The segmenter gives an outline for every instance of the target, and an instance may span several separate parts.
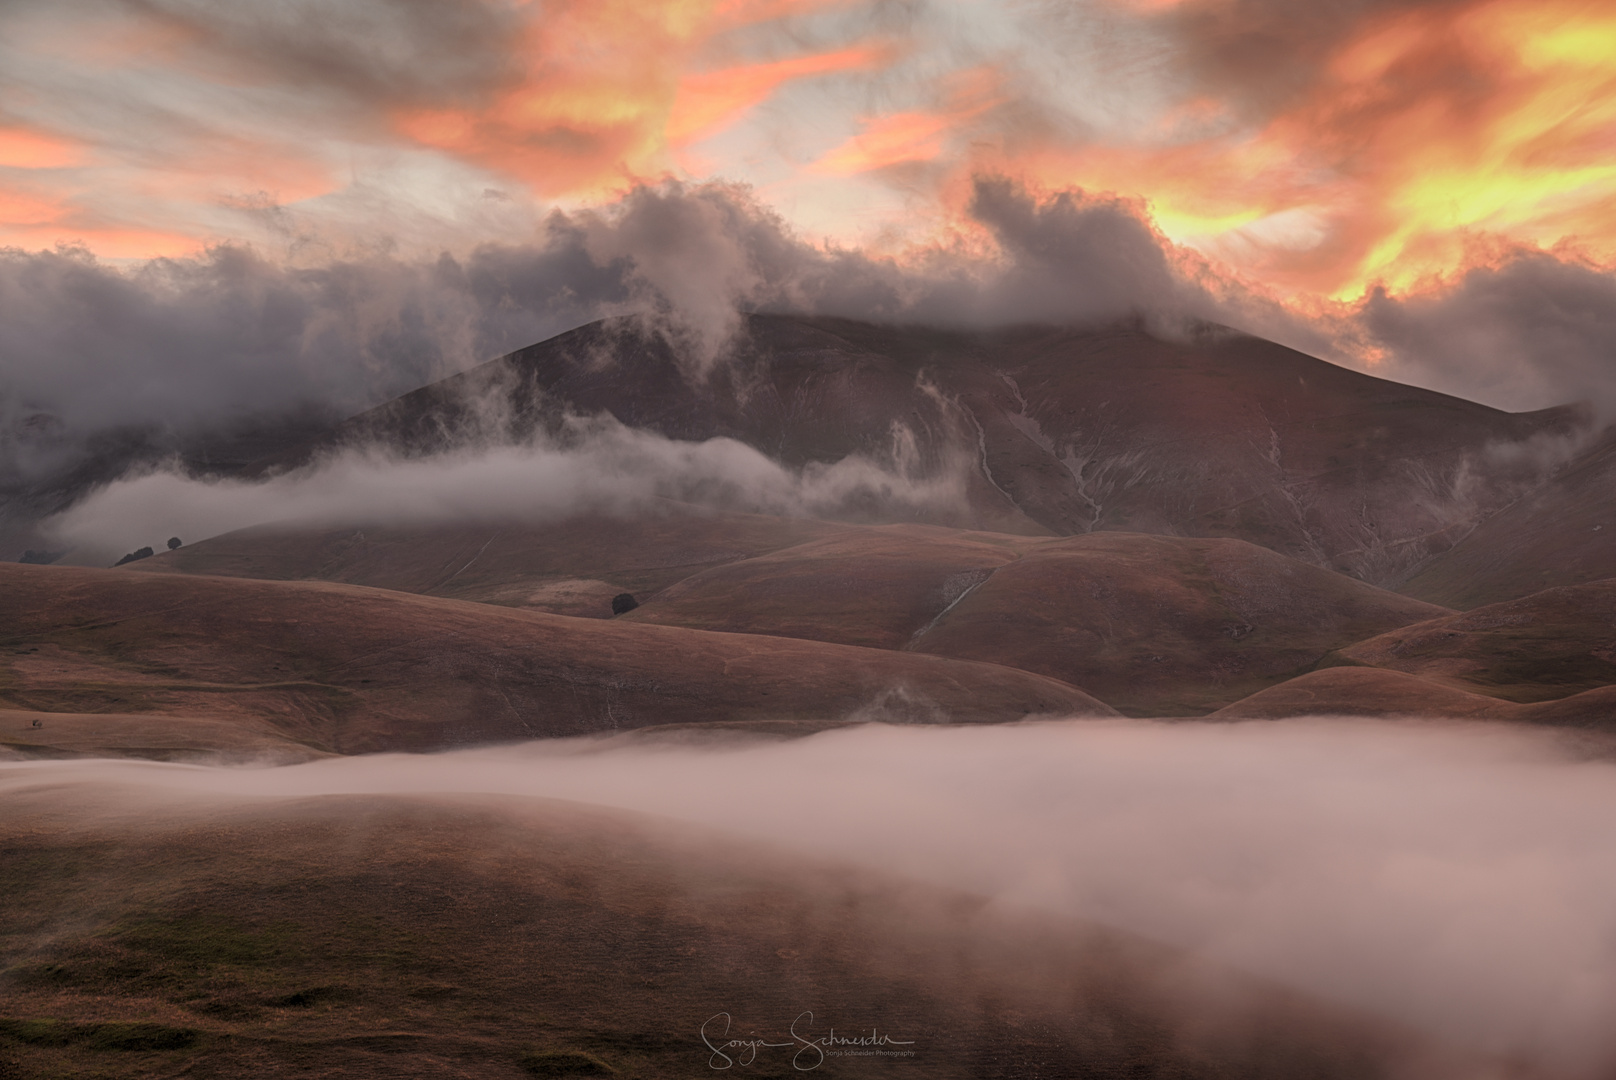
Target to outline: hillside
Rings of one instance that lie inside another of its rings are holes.
[[[810,519],[707,512],[699,508],[667,503],[659,511],[627,517],[588,515],[542,524],[520,521],[470,522],[431,526],[366,525],[335,528],[264,526],[230,532],[131,564],[131,570],[282,580],[320,580],[589,617],[609,618],[611,596],[626,591],[643,598],[704,569],[826,537],[857,532],[857,527]]]
[[[1422,676],[1462,690],[1519,703],[1548,701],[1616,683],[1616,578],[1581,585],[1552,588],[1518,599],[1409,625],[1338,650],[1327,663],[1369,666]]]
[[[1597,594],[1581,628],[1545,629],[1542,640],[1476,645],[1481,652],[1415,664],[1399,628],[1447,617],[1452,608],[1531,597],[1547,582],[1580,587],[1616,573],[1616,524],[1604,526],[1616,474],[1616,441],[1597,442],[1560,467],[1589,418],[1575,408],[1513,414],[1347,370],[1265,341],[1217,329],[1170,340],[1139,327],[1023,328],[982,334],[778,315],[749,315],[731,353],[708,373],[688,371],[667,340],[631,320],[607,320],[556,337],[389,402],[308,439],[309,426],[262,431],[221,457],[240,478],[316,466],[322,454],[343,446],[381,445],[404,456],[562,435],[569,414],[608,415],[625,425],[682,440],[737,439],[794,468],[860,453],[910,476],[960,473],[963,502],[926,511],[867,502],[843,507],[836,521],[723,511],[654,499],[651,506],[556,520],[525,518],[519,506],[433,525],[401,524],[373,505],[349,522],[262,525],[192,542],[129,566],[132,574],[325,582],[506,609],[453,608],[480,628],[425,629],[398,684],[450,667],[460,674],[427,692],[446,712],[480,719],[452,741],[591,730],[624,722],[729,722],[791,713],[780,702],[800,690],[814,723],[863,712],[928,655],[1018,669],[1063,683],[1081,710],[1096,702],[1135,716],[1202,716],[1285,682],[1340,663],[1379,666],[1525,704],[1589,691],[1616,679],[1594,639],[1610,598]],[[231,693],[261,719],[283,706],[301,718],[398,709],[415,718],[343,746],[446,745],[444,733],[420,736],[417,717],[408,707],[310,673],[299,687]],[[654,631],[742,634],[771,655],[776,683],[744,689],[671,661],[677,639]],[[546,631],[571,643],[558,669],[486,645],[515,614],[564,616],[613,628]],[[169,712],[163,698],[121,686],[9,698],[16,708],[67,712]],[[793,652],[810,642],[884,652],[836,670],[872,672],[850,682],[784,674],[792,662],[819,671],[829,654]],[[975,717],[964,690],[881,715]],[[984,700],[985,719],[1037,711],[1027,701]],[[430,605],[398,597],[386,601],[422,619]],[[640,605],[613,620],[613,598],[630,593]],[[1386,708],[1403,708],[1406,689],[1388,683]],[[617,648],[630,657],[619,669],[599,658]],[[246,658],[249,634],[230,632]]]
[[[1079,684],[1120,711],[1135,716],[1197,716],[1313,666],[1329,652],[1375,634],[1447,612],[1237,540],[1201,540],[1110,532],[1043,540],[890,525],[846,534],[701,571],[655,595],[625,619],[663,624],[805,637],[989,661]]]
[[[1433,559],[1399,588],[1408,594],[1462,610],[1519,598],[1549,587],[1579,584],[1616,575],[1616,433],[1614,429],[1575,458],[1564,470],[1479,525],[1450,550]]]
[[[1616,735],[1616,685],[1605,685],[1549,700],[1523,704],[1459,688],[1447,680],[1386,669],[1362,667],[1334,667],[1314,671],[1254,693],[1211,714],[1218,720],[1262,719],[1269,720],[1308,716],[1405,717],[1421,719],[1477,720],[1590,729]]]
[[[379,443],[420,453],[481,442],[525,439],[558,423],[562,413],[609,414],[626,425],[688,441],[730,436],[792,466],[865,454],[915,472],[965,466],[968,505],[930,516],[931,523],[1012,533],[1113,530],[1242,539],[1379,584],[1394,583],[1539,480],[1550,464],[1499,448],[1578,428],[1586,419],[1570,408],[1518,415],[1354,372],[1256,338],[1224,331],[1173,342],[1132,327],[963,333],[792,316],[751,315],[731,357],[705,377],[688,374],[667,342],[625,321],[590,324],[395,400],[340,424],[329,436],[258,463],[258,472],[295,465],[334,445]]]
[[[343,581],[569,614],[608,617],[612,595],[630,590],[641,605],[615,621],[795,638],[985,661],[1044,674],[1084,688],[1129,715],[1199,715],[1309,668],[1331,651],[1381,632],[1448,612],[1246,543],[1105,532],[1070,538],[1040,538],[916,525],[861,526],[737,515],[668,511],[647,517],[583,518],[547,526],[519,524],[349,531],[246,529],[132,564],[133,572],[188,572]]]
[[[328,583],[263,581],[0,564],[0,704],[23,713],[150,713],[155,724],[172,725],[176,716],[244,722],[254,741],[269,733],[317,752],[425,751],[453,746],[691,722],[802,722],[821,726],[856,718],[921,722],[1014,720],[1034,714],[1111,715],[1110,709],[1068,684],[996,665],[790,639],[598,621]],[[10,725],[32,744],[38,741],[18,718]]]

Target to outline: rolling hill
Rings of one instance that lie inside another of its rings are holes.
[[[585,515],[543,524],[520,521],[470,522],[433,526],[366,525],[340,528],[261,526],[223,534],[129,565],[132,570],[280,580],[321,580],[588,617],[609,618],[611,596],[626,591],[644,598],[702,569],[857,530],[854,526],[808,519],[714,512],[667,502],[654,512],[622,517]]]
[[[1426,677],[1471,692],[1520,703],[1548,701],[1616,683],[1616,578],[1597,582],[1547,589],[1526,597],[1402,627],[1338,650],[1327,662],[1369,666]]]
[[[0,702],[14,713],[12,749],[39,745],[30,722],[41,713],[152,713],[152,723],[171,727],[176,717],[243,720],[243,736],[255,746],[271,735],[319,753],[419,750],[690,722],[788,722],[822,726],[855,718],[923,722],[1012,720],[1036,714],[1111,715],[1111,710],[1074,686],[997,665],[791,639],[606,622],[351,586],[0,564]]]
[[[1536,703],[1523,704],[1459,688],[1448,681],[1381,668],[1333,667],[1311,672],[1254,693],[1211,714],[1218,720],[1269,719],[1310,716],[1410,717],[1421,719],[1478,720],[1592,729],[1616,734],[1616,686],[1607,685]]]
[[[1040,538],[916,525],[863,526],[671,510],[645,518],[583,518],[555,524],[339,531],[242,530],[132,564],[129,570],[334,580],[605,619],[613,594],[631,590],[641,605],[615,621],[794,638],[980,660],[1043,674],[1082,687],[1129,715],[1200,715],[1309,668],[1334,649],[1447,611],[1236,540],[1201,540],[1111,532],[1068,538]]]
[[[1331,651],[1376,633],[1447,613],[1443,610],[1237,540],[1201,540],[1111,532],[1044,540],[889,525],[849,533],[704,570],[662,591],[624,618],[634,621],[814,638],[986,661],[1044,674],[1084,687],[1127,715],[1198,716],[1310,667]]]

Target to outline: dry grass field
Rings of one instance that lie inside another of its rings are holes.
[[[853,717],[919,722],[1015,720],[1031,715],[1112,715],[1110,709],[1067,683],[996,665],[793,639],[575,618],[347,585],[151,574],[0,564],[6,619],[0,650],[0,699],[11,711],[32,712],[152,714],[154,723],[171,724],[174,716],[246,721],[255,741],[269,733],[321,753],[412,751],[675,723],[753,721],[837,722]]]

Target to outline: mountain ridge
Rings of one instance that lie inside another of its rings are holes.
[[[747,318],[729,359],[694,377],[665,336],[643,333],[626,319],[588,324],[407,394],[344,421],[323,437],[253,466],[259,474],[294,467],[343,445],[382,444],[415,455],[554,432],[565,414],[609,415],[623,425],[682,440],[734,438],[791,467],[863,454],[906,473],[936,472],[960,454],[971,463],[963,479],[967,504],[956,516],[926,519],[947,526],[1060,535],[1109,530],[1242,539],[1385,586],[1398,584],[1544,478],[1555,442],[1572,440],[1589,422],[1574,405],[1516,414],[1343,368],[1249,335],[1225,333],[1172,342],[1133,326],[1088,329],[1033,327],[987,332],[887,327],[841,319],[754,315]],[[1506,452],[1535,441],[1544,448],[1536,454]]]

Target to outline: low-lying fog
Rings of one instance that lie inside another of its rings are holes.
[[[555,797],[660,815],[1027,905],[1089,918],[1191,948],[1326,997],[1395,1017],[1470,1049],[1527,1057],[1583,1076],[1616,1065],[1616,766],[1579,752],[1564,734],[1482,725],[1314,720],[1267,723],[1042,722],[998,727],[851,727],[795,741],[706,745],[637,736],[527,744],[426,756],[384,755],[263,769],[218,768],[125,761],[34,762],[0,767],[0,794],[41,785],[127,790],[129,799],[293,797],[346,793],[476,793]]]
[[[268,523],[320,525],[386,522],[420,524],[498,518],[546,521],[586,512],[629,513],[644,510],[660,498],[745,512],[834,517],[851,507],[880,506],[897,515],[965,506],[965,462],[949,462],[929,473],[920,469],[899,439],[886,462],[859,455],[797,469],[784,466],[745,444],[726,438],[684,442],[594,417],[573,422],[564,440],[539,439],[524,445],[482,447],[418,458],[400,458],[380,449],[349,449],[304,468],[262,481],[200,479],[170,469],[126,478],[100,489],[44,525],[55,541],[74,552],[64,563],[101,566],[142,545],[160,548],[171,534],[192,542],[244,527]]]

